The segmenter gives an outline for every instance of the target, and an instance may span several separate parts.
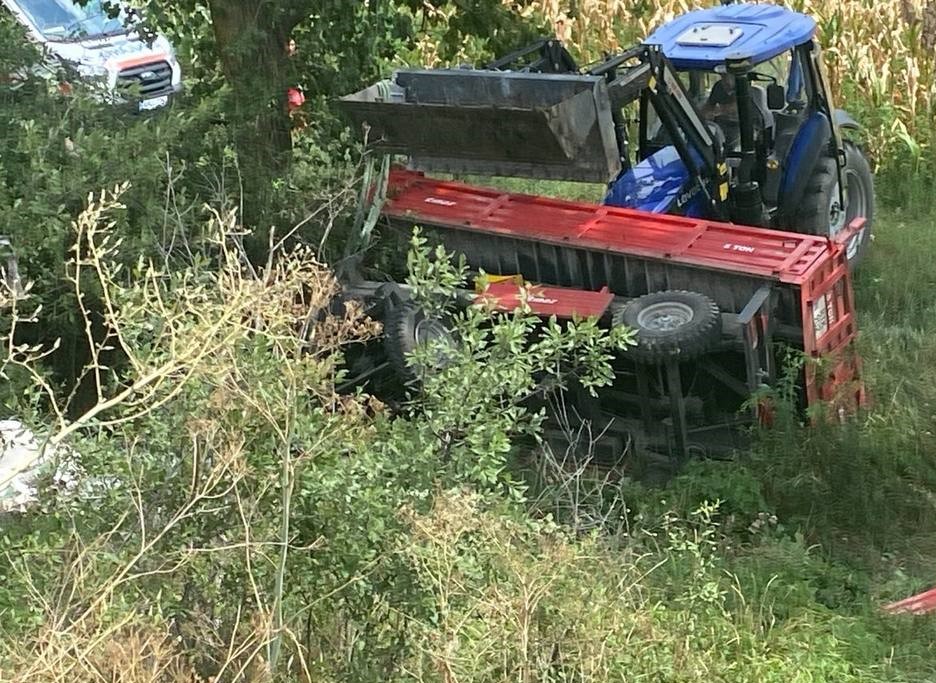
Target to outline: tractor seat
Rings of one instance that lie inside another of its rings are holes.
[[[751,98],[753,105],[754,129],[756,138],[769,140],[773,139],[775,123],[773,113],[768,106],[766,89],[751,83]],[[724,148],[727,153],[736,153],[740,151],[740,133],[736,122],[732,124],[718,121],[722,127]]]
[[[760,86],[751,83],[751,95],[756,109],[758,110],[760,121],[764,130],[772,129],[774,126],[773,112],[769,109],[766,90]]]

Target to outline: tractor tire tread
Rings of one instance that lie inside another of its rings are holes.
[[[392,369],[405,385],[411,385],[419,380],[418,373],[409,361],[409,355],[415,348],[415,329],[419,316],[423,314],[421,308],[412,300],[393,307],[387,314],[383,326],[383,340],[385,352],[389,363]]]
[[[625,326],[636,331],[637,344],[626,351],[635,361],[646,364],[659,364],[669,359],[690,360],[710,352],[720,341],[722,329],[720,311],[716,303],[708,297],[697,292],[682,290],[664,290],[639,297],[618,308],[613,314],[612,323],[616,326]],[[693,321],[675,330],[663,333],[642,329],[637,321],[640,311],[648,306],[673,300],[693,309]]]
[[[838,179],[836,160],[831,156],[827,155],[820,158],[812,173],[794,217],[793,224],[795,230],[804,234],[829,235],[829,207],[831,199],[830,194],[835,187]],[[854,257],[850,261],[850,265],[853,270],[863,257],[870,240],[874,209],[873,179],[869,163],[858,145],[847,139],[844,143],[846,158],[846,167],[857,175],[865,186],[863,190],[866,194],[867,224],[866,231]]]

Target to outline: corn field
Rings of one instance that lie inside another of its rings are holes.
[[[839,94],[839,105],[849,107],[866,126],[865,141],[879,167],[901,164],[904,170],[921,172],[930,146],[936,139],[936,0],[792,0],[790,8],[812,15],[818,22],[818,37],[825,50],[825,61],[833,91]],[[504,0],[505,5],[519,12],[540,17],[555,27],[557,35],[583,55],[596,58],[604,51],[627,45],[647,34],[663,22],[708,2],[679,0]]]

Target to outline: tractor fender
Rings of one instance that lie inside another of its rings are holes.
[[[778,205],[779,211],[776,222],[779,227],[789,227],[815,168],[820,159],[829,152],[829,142],[832,136],[832,127],[828,117],[823,112],[814,112],[803,124],[796,135],[783,163],[783,175],[781,180]]]
[[[841,129],[858,131],[861,130],[860,124],[846,111],[842,109],[835,109],[833,113],[834,121],[837,127]]]

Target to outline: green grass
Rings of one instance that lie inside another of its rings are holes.
[[[662,493],[638,491],[635,506],[687,513],[703,500],[722,499],[720,566],[736,581],[743,604],[754,604],[769,623],[816,623],[816,617],[838,620],[835,635],[851,665],[873,675],[860,680],[913,682],[936,681],[936,617],[893,616],[882,613],[881,605],[936,585],[936,363],[936,220],[927,213],[887,209],[878,214],[872,251],[856,277],[856,294],[865,377],[873,402],[870,411],[843,427],[791,425],[764,435],[752,453],[734,462],[695,462]]]
[[[879,530],[878,534],[891,542],[887,544],[906,556],[936,583],[936,407],[936,232],[936,214],[890,210],[881,212],[875,226],[875,238],[870,257],[856,276],[856,296],[865,379],[872,399],[872,408],[857,431],[860,449],[872,450],[879,465],[871,474],[879,478],[866,481],[868,497],[886,490],[880,509],[869,509],[869,519],[891,520],[895,528]]]
[[[926,445],[930,454],[936,454],[936,443],[931,438],[936,428],[936,292],[936,216],[915,216],[891,211],[883,214],[875,225],[875,238],[869,259],[856,278],[856,296],[861,334],[860,341],[868,384],[873,391],[875,419],[889,421],[895,426],[914,432]]]
[[[573,201],[596,202],[601,201],[607,191],[602,183],[594,183],[518,178],[479,176],[467,175],[454,178],[459,181],[484,187],[489,187],[509,192],[527,194],[533,194],[564,199]],[[446,177],[440,174],[434,174],[440,177]]]
[[[868,413],[845,427],[817,428],[795,425],[765,437],[747,463],[698,463],[666,492],[667,505],[676,505],[685,512],[706,498],[722,498],[725,512],[736,519],[742,532],[759,511],[776,512],[790,533],[802,533],[805,541],[817,544],[833,563],[840,562],[860,574],[867,588],[893,597],[930,581],[936,586],[936,268],[936,214],[925,210],[890,207],[878,209],[871,252],[854,278],[865,380],[873,403]],[[599,200],[601,187],[587,184],[469,177],[465,181],[517,191],[589,201]],[[645,500],[640,503],[659,510],[658,501]],[[896,574],[905,578],[893,585]]]
[[[772,565],[753,572],[762,582],[769,574],[786,575],[790,586],[801,575],[803,582],[820,584],[809,598],[855,620],[860,638],[894,650],[895,680],[935,680],[936,655],[933,650],[935,619],[882,616],[879,605],[936,584],[936,373],[936,217],[927,212],[887,209],[878,214],[872,251],[855,278],[856,296],[865,379],[873,402],[868,413],[845,427],[796,428],[767,438],[743,469],[717,473],[747,492],[751,473],[760,480],[766,502],[779,518],[780,538],[802,538],[814,558],[807,563],[781,548]],[[707,472],[688,474],[688,482],[705,489]],[[722,479],[717,488],[733,488]]]

